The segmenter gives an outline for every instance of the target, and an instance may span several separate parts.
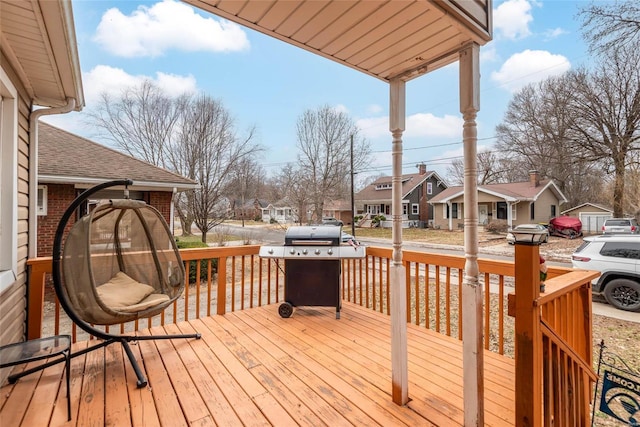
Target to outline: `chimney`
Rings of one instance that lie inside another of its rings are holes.
[[[425,175],[426,173],[426,164],[422,163],[420,164],[417,165],[417,166],[419,169],[419,175]]]
[[[529,179],[530,187],[536,187],[540,185],[540,175],[538,171],[536,170],[530,170],[529,173]]]

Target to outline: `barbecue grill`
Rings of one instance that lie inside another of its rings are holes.
[[[285,301],[279,307],[280,317],[287,318],[293,314],[293,307],[300,306],[336,306],[336,319],[340,319],[341,297],[340,286],[341,260],[347,258],[364,258],[366,254],[365,247],[360,245],[353,241],[341,244],[342,226],[292,226],[285,232],[285,244],[281,246],[261,246],[259,254],[261,258],[270,258],[283,259],[285,266]]]

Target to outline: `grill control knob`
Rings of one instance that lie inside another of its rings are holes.
[[[327,255],[332,255],[333,253],[333,249],[329,248],[327,253],[329,254]]]
[[[275,251],[271,248],[267,250],[269,251],[268,252],[269,254],[273,254],[274,252]]]
[[[320,249],[317,249],[313,252],[317,255],[320,255],[321,252]]]
[[[302,253],[305,255],[307,255],[308,251],[307,249],[303,249]]]
[[[295,249],[293,248],[292,247],[289,251],[289,252],[291,255],[295,254]]]

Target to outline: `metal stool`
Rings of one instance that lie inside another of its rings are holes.
[[[36,367],[8,376],[9,383],[13,384],[20,378],[27,375],[64,361],[65,365],[67,396],[67,402],[68,420],[71,420],[70,387],[70,380],[71,338],[68,334],[35,339],[11,344],[0,347],[0,368],[3,368],[45,359],[53,359]]]

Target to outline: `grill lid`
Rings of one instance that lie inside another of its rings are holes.
[[[338,246],[341,242],[342,226],[325,225],[327,226],[293,226],[288,229],[285,234],[285,245],[298,246],[303,245],[326,246]]]

